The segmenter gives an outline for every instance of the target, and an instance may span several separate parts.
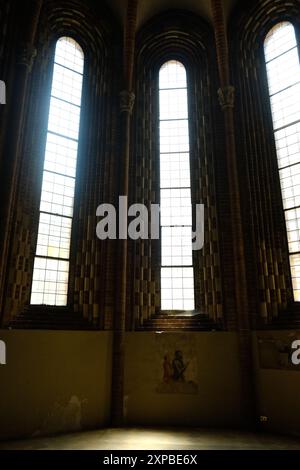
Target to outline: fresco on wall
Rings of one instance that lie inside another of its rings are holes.
[[[164,334],[159,336],[157,340],[158,346],[157,350],[158,354],[159,374],[158,383],[156,389],[157,393],[195,394],[198,392],[197,375],[197,360],[193,345],[193,342],[184,335],[179,334],[172,335]]]
[[[300,365],[294,365],[291,359],[293,352],[291,346],[294,340],[300,339],[300,333],[290,332],[269,333],[260,334],[258,338],[258,346],[260,367],[264,369],[278,369],[300,371]]]

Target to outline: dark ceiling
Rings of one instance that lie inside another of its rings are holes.
[[[138,16],[137,29],[152,17],[157,14],[172,8],[175,9],[184,9],[196,13],[211,22],[211,15],[210,0],[139,0],[138,5]],[[123,24],[127,1],[125,0],[107,0],[107,3]],[[223,0],[225,16],[228,17],[233,7],[237,0]]]

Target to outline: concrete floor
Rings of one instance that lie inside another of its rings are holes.
[[[45,438],[39,438],[16,441],[0,442],[0,449],[4,450],[154,450],[268,450],[300,450],[300,439],[268,434],[258,434],[240,431],[220,430],[168,428],[164,429],[144,428],[124,428],[122,429],[105,429]]]

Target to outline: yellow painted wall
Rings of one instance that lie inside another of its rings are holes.
[[[234,426],[240,422],[240,388],[237,334],[229,332],[198,332],[172,333],[140,332],[136,333],[128,333],[126,337],[125,401],[126,420],[128,424],[137,424],[150,425],[154,424],[165,425]],[[182,349],[185,356],[190,349],[194,349],[197,372],[196,381],[198,385],[198,394],[190,394],[157,393],[156,387],[162,380],[163,370],[162,365],[164,351],[172,352],[175,347]]]
[[[267,369],[261,368],[259,360],[257,336],[264,336],[278,338],[290,334],[294,336],[296,331],[264,331],[262,332],[253,333],[253,346],[256,368],[256,378],[258,402],[259,414],[265,416],[269,419],[262,423],[262,428],[268,431],[289,434],[300,435],[300,374],[299,370],[285,370]]]
[[[7,365],[0,365],[0,439],[16,437],[44,435],[75,430],[101,427],[109,423],[110,407],[112,332],[0,330],[0,339],[7,343]],[[233,332],[186,332],[182,333],[128,332],[126,336],[125,381],[125,411],[127,424],[155,425],[238,426],[240,422],[240,387],[237,334]],[[262,425],[266,430],[290,434],[300,434],[300,372],[296,371],[261,369],[258,358],[257,335],[253,332],[253,341],[256,371],[258,406],[258,414],[268,416],[268,421]],[[175,347],[182,349],[187,359],[187,351],[193,351],[193,364],[198,390],[197,394],[157,393],[157,386],[162,382],[163,370],[162,365],[164,351],[173,352]]]
[[[110,401],[112,332],[94,332],[7,330],[1,330],[0,338],[7,344],[7,365],[0,367],[0,438],[42,435],[104,426],[109,423]],[[197,395],[179,394],[159,394],[154,390],[161,377],[161,354],[154,355],[157,348],[157,334],[153,332],[131,332],[126,334],[125,401],[127,424],[180,424],[204,426],[209,425],[234,425],[239,423],[239,375],[236,333],[215,332],[188,332],[180,335],[179,348],[186,342],[192,343],[196,354],[198,391]],[[164,333],[164,344],[176,345],[176,333]]]
[[[7,359],[7,365],[0,365],[0,438],[30,436],[104,426],[108,423],[110,410],[111,360],[112,344],[112,332],[61,331],[0,330],[0,339],[6,341]]]

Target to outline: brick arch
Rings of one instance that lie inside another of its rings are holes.
[[[218,215],[220,209],[217,196],[218,172],[216,166],[217,151],[213,136],[219,119],[215,115],[217,85],[213,31],[204,20],[185,11],[171,10],[153,18],[137,32],[136,55],[135,88],[136,100],[133,119],[135,131],[133,142],[131,176],[131,200],[148,204],[159,201],[159,175],[157,117],[158,103],[157,86],[159,69],[164,62],[171,59],[178,59],[186,68],[189,92],[192,202],[205,203],[205,219],[206,228],[204,249],[194,254],[195,282],[195,297],[197,310],[207,315],[215,322],[223,322],[223,303],[220,256],[220,243],[218,231]],[[160,281],[159,277],[160,247],[159,240],[144,240],[132,246],[134,271],[131,276],[134,287],[133,304],[134,318],[132,323],[138,328],[160,312]],[[224,162],[220,162],[220,169]]]
[[[65,0],[61,2],[57,2],[54,0],[46,0],[43,5],[40,22],[41,39],[50,34],[63,35],[66,31],[73,36],[77,41],[81,43],[86,55],[95,55],[99,58],[102,53],[107,51],[114,36],[120,40],[121,30],[113,14],[104,2],[99,5],[92,5],[92,2],[83,2],[79,0]]]
[[[117,96],[119,89],[117,66],[120,61],[122,36],[119,26],[105,5],[94,7],[87,5],[92,2],[71,1],[56,2],[52,0],[46,0],[43,5],[37,33],[37,55],[33,69],[27,99],[27,114],[24,132],[24,155],[19,184],[15,234],[11,254],[10,271],[8,277],[8,297],[6,303],[6,311],[12,317],[22,313],[28,308],[38,221],[38,211],[45,132],[49,106],[48,99],[52,74],[54,52],[57,39],[62,36],[69,36],[76,40],[83,50],[85,57],[85,69],[83,90],[81,134],[78,161],[78,174],[75,199],[70,270],[69,313],[78,313],[77,317],[83,318],[92,325],[103,328],[109,328],[112,323],[112,307],[114,299],[110,286],[114,277],[114,269],[112,261],[114,254],[112,244],[101,244],[96,237],[96,209],[99,204],[111,201],[116,193],[115,176],[117,122]]]
[[[237,143],[240,179],[241,186],[247,190],[242,191],[243,219],[246,244],[247,270],[251,313],[254,324],[268,323],[278,316],[280,312],[286,312],[293,308],[293,299],[288,258],[287,243],[275,146],[273,132],[263,51],[264,38],[270,29],[280,21],[291,21],[295,26],[299,36],[300,16],[300,1],[268,0],[262,2],[248,2],[248,9],[242,1],[237,6],[229,21],[229,32],[231,48],[231,68],[233,81],[237,91],[236,109],[239,128],[237,135]]]

